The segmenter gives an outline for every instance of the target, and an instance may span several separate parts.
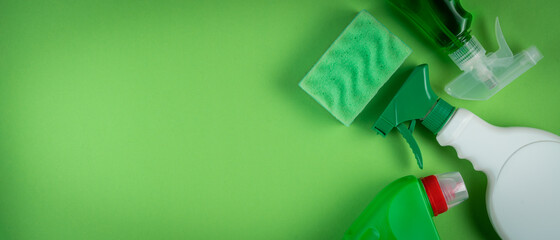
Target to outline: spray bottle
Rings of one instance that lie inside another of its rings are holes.
[[[458,0],[387,0],[394,6],[408,17],[423,30],[423,32],[441,48],[463,72],[463,73],[448,84],[444,90],[449,94],[460,99],[475,100],[486,100],[496,93],[533,66],[542,58],[542,54],[534,46],[517,54],[513,55],[504,37],[497,17],[495,22],[496,34],[499,48],[496,52],[487,54],[485,50],[475,36],[470,35],[470,28],[472,21],[472,15],[463,8]]]
[[[436,175],[432,175],[419,179],[413,176],[407,176],[394,181],[383,189],[367,207],[346,232],[344,238],[346,240],[381,239],[440,239],[432,218],[444,212],[450,208],[459,204],[468,198],[468,192],[459,171]]]
[[[380,134],[384,136],[394,128],[398,129],[412,149],[419,165],[422,169],[422,158],[420,150],[412,134],[416,122],[419,122],[435,134],[440,145],[454,147],[459,157],[471,161],[475,170],[483,171],[488,177],[487,206],[490,218],[498,234],[505,239],[560,239],[560,233],[557,229],[560,224],[560,209],[557,205],[560,201],[560,193],[557,176],[560,171],[560,137],[551,133],[536,129],[521,127],[496,127],[486,122],[468,110],[454,107],[436,95],[429,84],[427,64],[416,67],[376,122],[373,128]],[[410,122],[409,128],[405,125]]]

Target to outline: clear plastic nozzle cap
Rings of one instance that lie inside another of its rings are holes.
[[[468,192],[463,179],[459,172],[451,172],[447,173],[435,175],[440,186],[442,192],[444,196],[448,209],[459,204],[468,198]]]
[[[536,47],[531,47],[519,53],[514,55],[510,49],[505,39],[500,26],[498,18],[496,18],[495,26],[496,28],[496,37],[498,42],[499,48],[496,52],[488,54],[482,46],[474,36],[459,49],[448,56],[457,64],[457,66],[464,72],[445,87],[445,91],[452,96],[462,99],[471,100],[484,100],[488,99],[532,67],[543,57]]]

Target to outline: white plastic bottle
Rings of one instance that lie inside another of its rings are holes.
[[[459,157],[471,161],[475,169],[483,172],[488,176],[487,199],[487,207],[490,217],[495,229],[503,239],[560,239],[560,186],[557,182],[560,171],[560,137],[538,129],[519,127],[512,127],[506,128],[493,126],[478,117],[468,110],[459,108],[444,126],[437,135],[437,141],[443,146],[451,146],[455,148]]]

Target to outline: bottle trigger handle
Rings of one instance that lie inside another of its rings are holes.
[[[493,55],[498,58],[509,58],[513,57],[513,54],[509,46],[506,41],[501,28],[500,26],[499,19],[500,18],[496,17],[495,25],[495,29],[496,37],[498,44],[498,49]]]
[[[410,126],[407,128],[405,124],[403,123],[398,124],[397,127],[398,130],[405,139],[406,141],[409,145],[413,152],[418,165],[420,169],[423,169],[423,161],[422,157],[421,152],[417,143],[412,134],[413,133],[416,122],[416,120],[411,120],[410,122]]]

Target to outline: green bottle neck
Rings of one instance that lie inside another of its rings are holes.
[[[440,45],[440,46],[446,54],[451,54],[455,53],[464,46],[472,39],[472,34],[471,36],[470,31],[466,31],[461,33],[454,38],[451,38],[449,42],[448,43],[444,45]]]

